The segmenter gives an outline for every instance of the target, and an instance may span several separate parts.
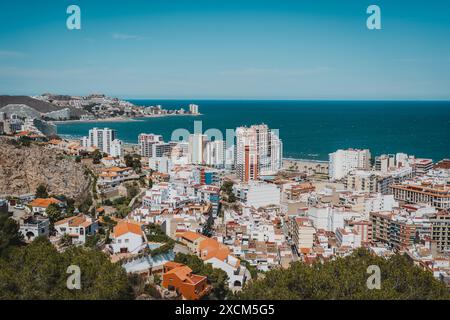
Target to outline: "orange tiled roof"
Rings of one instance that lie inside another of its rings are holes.
[[[138,224],[126,221],[120,221],[114,228],[113,232],[114,236],[115,237],[119,237],[122,235],[130,232],[141,236],[143,235],[143,233],[140,225]]]
[[[230,251],[228,247],[224,245],[219,243],[217,240],[209,238],[205,238],[207,239],[201,241],[199,245],[199,250],[202,252],[206,252],[206,256],[202,256],[202,259],[207,260],[212,258],[216,258],[222,261],[223,261],[227,258],[230,253]]]
[[[79,214],[79,215],[72,217],[66,218],[55,223],[56,226],[64,224],[68,223],[67,224],[71,227],[80,227],[78,226],[86,227],[90,226],[93,222],[87,219],[87,217],[83,214]]]
[[[205,237],[206,239],[206,237],[198,233],[190,231],[187,231],[182,233],[181,232],[180,236],[188,240],[193,242],[200,238]]]
[[[44,199],[42,198],[38,198],[34,200],[29,204],[33,207],[37,207],[46,208],[51,204],[59,204],[62,202],[54,198],[48,198]]]
[[[183,264],[172,261],[169,261],[165,263],[164,266],[164,267],[171,268],[176,268],[182,266],[183,266]]]

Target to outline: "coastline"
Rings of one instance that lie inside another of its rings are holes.
[[[58,120],[50,121],[50,123],[57,124],[83,123],[109,122],[125,122],[142,121],[142,119],[151,118],[171,117],[174,116],[200,116],[204,115],[200,113],[198,114],[171,114],[151,115],[147,115],[142,117],[134,118],[119,117],[103,118],[96,119],[80,120]]]

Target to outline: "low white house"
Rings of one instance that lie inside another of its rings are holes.
[[[227,273],[228,277],[229,287],[235,290],[241,290],[246,280],[246,268],[240,265],[240,261],[232,255],[228,255],[228,257],[221,261],[218,257],[214,257],[204,261],[205,264],[211,264],[213,268],[222,270]]]
[[[49,234],[49,227],[50,223],[48,218],[38,215],[34,216],[26,216],[20,220],[20,226],[19,233],[23,235],[25,241],[29,242],[34,241],[38,237],[43,236],[47,237]]]
[[[347,229],[343,228],[338,228],[336,231],[336,244],[340,247],[346,247],[357,248],[361,247],[361,235],[360,235],[354,230]]]
[[[38,198],[33,200],[30,204],[33,213],[36,214],[46,215],[46,211],[48,207],[52,204],[58,205],[58,206],[62,207],[63,203],[57,199],[53,198]]]
[[[91,217],[83,214],[79,214],[79,215],[67,218],[59,221],[54,224],[55,229],[58,235],[66,235],[66,234],[70,236],[73,244],[85,244],[87,235],[91,235],[95,234],[98,228],[98,222]]]
[[[137,253],[144,248],[144,241],[143,237],[144,235],[140,225],[134,222],[120,221],[114,228],[112,235],[111,234],[112,242],[111,247],[114,253]]]

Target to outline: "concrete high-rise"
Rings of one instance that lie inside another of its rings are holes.
[[[106,128],[101,129],[97,128],[92,128],[94,129],[89,130],[89,136],[87,141],[88,143],[87,147],[96,147],[102,152],[109,154],[111,154],[112,141],[116,140],[116,131],[112,129]]]
[[[235,167],[239,178],[243,181],[256,180],[263,175],[270,175],[274,174],[281,169],[282,163],[282,142],[277,135],[264,124],[247,127],[240,127],[236,129],[236,162]]]
[[[368,170],[370,167],[370,163],[371,155],[368,149],[361,150],[357,149],[350,149],[344,150],[340,149],[333,153],[329,154],[329,176],[331,180],[338,180],[344,178],[349,172],[353,170],[358,169]]]
[[[197,134],[192,134],[189,136],[188,151],[188,159],[189,163],[194,164],[203,164],[205,163],[204,158],[204,151],[207,140],[207,136],[206,135],[195,133]]]

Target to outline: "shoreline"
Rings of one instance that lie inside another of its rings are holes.
[[[59,120],[49,121],[50,123],[57,124],[62,124],[85,123],[108,122],[124,122],[143,121],[144,119],[151,118],[173,117],[174,116],[191,116],[198,117],[196,116],[200,116],[204,115],[200,113],[198,114],[169,114],[153,115],[149,115],[141,117],[135,118],[115,117],[107,118],[103,118],[88,120]]]

